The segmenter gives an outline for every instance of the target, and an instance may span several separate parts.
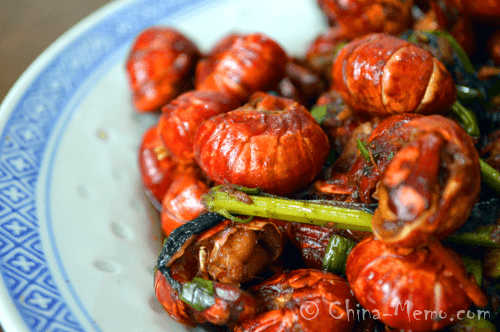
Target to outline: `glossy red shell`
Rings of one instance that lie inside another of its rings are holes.
[[[178,175],[184,171],[186,165],[182,165],[175,161],[164,146],[157,134],[157,128],[155,124],[143,134],[139,151],[138,160],[142,183],[148,196],[161,204],[163,197],[173,181]]]
[[[356,319],[352,313],[356,307],[356,301],[346,280],[332,273],[324,271],[308,269],[300,269],[277,275],[263,282],[251,290],[260,305],[258,314],[251,318],[243,321],[235,327],[234,332],[272,332],[276,331],[289,332],[295,331],[312,332],[324,332],[351,331],[356,323]],[[351,309],[351,314],[347,311]]]
[[[196,90],[213,90],[227,93],[245,103],[252,93],[259,91],[266,91],[275,89],[284,75],[288,57],[279,44],[264,34],[256,33],[245,35],[231,35],[218,44],[214,53],[200,62],[195,80]]]
[[[162,274],[159,270],[156,270],[155,275],[154,287],[156,296],[159,302],[169,314],[173,318],[177,321],[184,324],[193,326],[197,324],[192,314],[192,310],[189,305],[185,303],[179,298],[179,294],[175,291]]]
[[[126,71],[130,89],[132,93],[132,101],[136,109],[143,112],[155,111],[183,92],[192,88],[191,78],[200,54],[196,46],[177,30],[169,27],[156,26],[145,29],[136,37],[126,61]]]
[[[494,62],[497,66],[500,66],[500,30],[498,30],[489,38],[488,43],[488,48],[490,56],[490,57]]]
[[[442,1],[448,5],[458,9],[463,15],[468,17],[473,20],[482,22],[487,21],[493,22],[498,24],[500,17],[500,0],[444,0]]]
[[[331,74],[331,70],[335,56],[344,45],[350,41],[341,26],[334,26],[326,31],[326,32],[318,36],[307,48],[305,58],[308,64],[315,70],[320,73],[330,82],[332,81]]]
[[[209,279],[214,287],[214,304],[202,311],[197,311],[181,301],[177,292],[167,281],[161,272],[157,272],[155,276],[155,292],[164,309],[177,320],[189,325],[193,322],[202,323],[208,322],[218,325],[233,325],[238,322],[251,318],[258,311],[258,305],[255,299],[251,294],[240,287],[240,282],[245,282],[254,278],[276,260],[281,253],[283,244],[281,232],[275,223],[262,218],[256,218],[248,223],[236,223],[226,220],[200,234],[191,236],[166,264],[170,269],[171,277],[183,286],[195,277]]]
[[[369,113],[375,116],[386,116],[398,113],[445,114],[456,100],[456,87],[451,75],[442,63],[425,50],[399,38],[383,34],[372,34],[363,38],[357,39],[346,45],[340,52],[334,62],[332,71],[333,81],[332,88],[339,92],[347,105],[355,111]]]
[[[197,130],[200,125],[211,117],[236,109],[240,104],[236,99],[232,99],[226,94],[215,91],[200,91],[194,90],[181,95],[166,105],[162,109],[162,114],[157,125],[160,138],[169,151],[179,160],[190,161],[194,159],[193,150],[194,137]]]
[[[171,184],[162,201],[161,224],[162,231],[168,236],[172,230],[193,219],[199,216],[202,211],[204,211],[204,206],[201,200],[202,195],[208,193],[210,187],[209,182],[204,178],[199,170],[194,168],[179,175]]]
[[[207,121],[198,129],[194,147],[195,157],[202,170],[213,180],[219,183],[230,183],[247,187],[260,188],[265,192],[280,195],[285,195],[310,183],[321,170],[329,151],[329,143],[326,135],[308,111],[294,101],[265,94],[258,94],[251,103],[234,111],[214,117]]]
[[[288,228],[290,242],[299,248],[306,267],[316,269],[321,269],[325,254],[330,240],[333,235],[337,235],[351,240],[357,242],[372,234],[369,232],[355,231],[336,228],[333,225],[332,227],[313,225],[303,223],[291,222]]]
[[[172,318],[184,324],[193,326],[197,323],[204,323],[209,322],[216,325],[234,324],[239,321],[248,319],[256,313],[257,309],[257,304],[253,296],[247,292],[240,289],[237,285],[233,285],[216,282],[213,282],[215,304],[208,308],[199,312],[193,309],[179,298],[178,294],[167,281],[160,271],[156,271],[155,278],[155,293],[159,301]]]
[[[370,134],[366,142],[374,158],[375,164],[359,153],[356,142],[352,142],[357,153],[354,161],[349,164],[349,169],[345,171],[346,165],[335,163],[327,169],[326,176],[326,181],[319,181],[315,185],[317,189],[325,193],[332,194],[336,197],[341,196],[342,200],[365,203],[374,203],[377,199],[377,186],[391,159],[409,140],[409,135],[406,128],[403,124],[415,118],[423,116],[417,114],[413,114],[400,114],[390,116],[381,121]],[[349,156],[342,155],[340,161],[346,160],[350,161]]]
[[[420,332],[437,330],[453,324],[457,319],[457,314],[461,311],[462,318],[471,304],[471,300],[462,289],[461,279],[469,279],[464,264],[456,253],[444,247],[447,257],[444,258],[425,248],[415,250],[408,255],[404,255],[399,253],[379,240],[369,237],[353,248],[348,257],[346,268],[347,278],[357,299],[363,308],[369,311],[372,316],[395,328]],[[460,275],[456,275],[443,263],[443,259],[459,267]]]
[[[470,136],[454,121],[439,115],[414,118],[401,126],[401,130],[406,131],[409,136],[408,142],[397,152],[385,171],[378,187],[379,204],[372,221],[372,227],[375,235],[385,242],[395,246],[412,248],[426,244],[433,238],[441,240],[452,234],[465,223],[476,201],[481,185],[481,177],[478,153]]]
[[[453,37],[460,45],[468,55],[472,55],[476,48],[476,38],[477,40],[476,32],[470,19],[465,13],[462,13],[460,8],[448,1],[448,5],[443,5],[443,1],[439,4],[432,0],[430,3],[432,13],[433,11],[436,27],[432,30],[446,31],[452,35]]]
[[[413,0],[317,0],[320,7],[331,20],[341,26],[349,37],[354,38],[362,36],[371,33],[384,33],[396,35],[409,28],[412,20],[411,11],[413,4]]]

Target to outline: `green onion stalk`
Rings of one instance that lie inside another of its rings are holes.
[[[474,276],[474,278],[479,286],[483,285],[482,284],[483,274],[483,264],[481,260],[479,259],[474,258],[468,255],[463,254],[461,256],[464,262],[466,267],[466,271]]]
[[[216,186],[203,196],[202,200],[207,210],[238,222],[248,222],[252,218],[240,219],[238,215],[263,217],[323,226],[328,226],[359,231],[372,231],[371,222],[373,216],[372,211],[362,205],[322,200],[295,200],[261,193],[258,189],[250,189],[238,186],[228,190],[228,186]],[[472,245],[491,247],[500,247],[500,243],[492,236],[495,230],[493,226],[481,226],[472,232],[451,235],[448,240],[453,242]],[[247,195],[245,201],[241,200],[240,195],[234,195],[234,190]]]
[[[463,65],[465,70],[470,74],[477,72],[474,66],[470,60],[467,54],[453,36],[448,33],[443,31],[432,30],[423,32],[442,38],[446,39],[453,49],[457,54]]]
[[[452,106],[452,111],[462,124],[468,134],[473,137],[480,137],[480,132],[475,113],[471,110],[465,107],[457,100]],[[465,70],[470,74],[473,74],[477,71],[466,53],[460,45],[449,33],[442,31],[437,31],[434,30],[430,31],[417,31],[416,33],[420,35],[424,33],[445,39],[451,46],[456,53],[463,65]],[[464,86],[458,85],[457,88],[458,99],[467,102],[476,99],[483,99],[484,95],[480,91]]]
[[[460,104],[457,100],[452,106],[452,111],[458,119],[462,125],[465,131],[472,137],[480,137],[480,132],[478,123],[477,118],[474,112]]]
[[[479,137],[480,135],[478,123],[477,119],[474,113],[456,102],[452,107],[453,111],[461,123],[464,129],[470,136],[475,137]],[[487,184],[491,188],[500,194],[500,173],[492,167],[486,163],[483,159],[479,159],[481,171],[482,178],[483,182]]]
[[[332,235],[330,239],[323,258],[322,265],[322,269],[336,274],[345,275],[346,273],[346,264],[349,253],[354,248],[357,243],[354,241],[338,235]]]
[[[456,85],[457,91],[457,96],[459,100],[466,103],[471,102],[477,100],[482,100],[486,97],[484,95],[481,91],[466,86],[460,85]]]

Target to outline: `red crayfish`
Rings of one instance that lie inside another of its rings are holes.
[[[145,112],[155,111],[180,94],[192,88],[191,78],[193,74],[198,60],[201,55],[197,47],[177,30],[169,27],[156,26],[146,29],[137,36],[126,62],[126,68],[133,99],[133,104],[138,111]]]

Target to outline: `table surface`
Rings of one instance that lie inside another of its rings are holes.
[[[0,5],[0,103],[4,98],[18,78],[35,59],[53,42],[63,33],[91,13],[111,0],[87,0],[83,1],[73,0],[1,0]]]
[[[111,2],[110,0],[87,0],[83,1],[73,0],[0,0],[0,102],[1,103],[9,91],[19,77],[36,58],[53,42],[63,33],[84,18],[105,4]],[[1,326],[0,332],[4,332]]]

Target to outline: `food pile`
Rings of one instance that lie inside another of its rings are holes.
[[[144,190],[161,214],[161,227],[166,238],[155,272],[155,292],[160,303],[174,319],[186,325],[216,324],[234,331],[466,331],[495,331],[500,318],[500,109],[500,1],[420,0],[317,0],[331,27],[310,43],[302,58],[289,56],[275,40],[259,32],[228,34],[204,54],[181,32],[171,27],[155,26],[141,32],[132,45],[125,65],[134,107],[139,112],[158,112],[158,122],[144,133],[138,156]]]

